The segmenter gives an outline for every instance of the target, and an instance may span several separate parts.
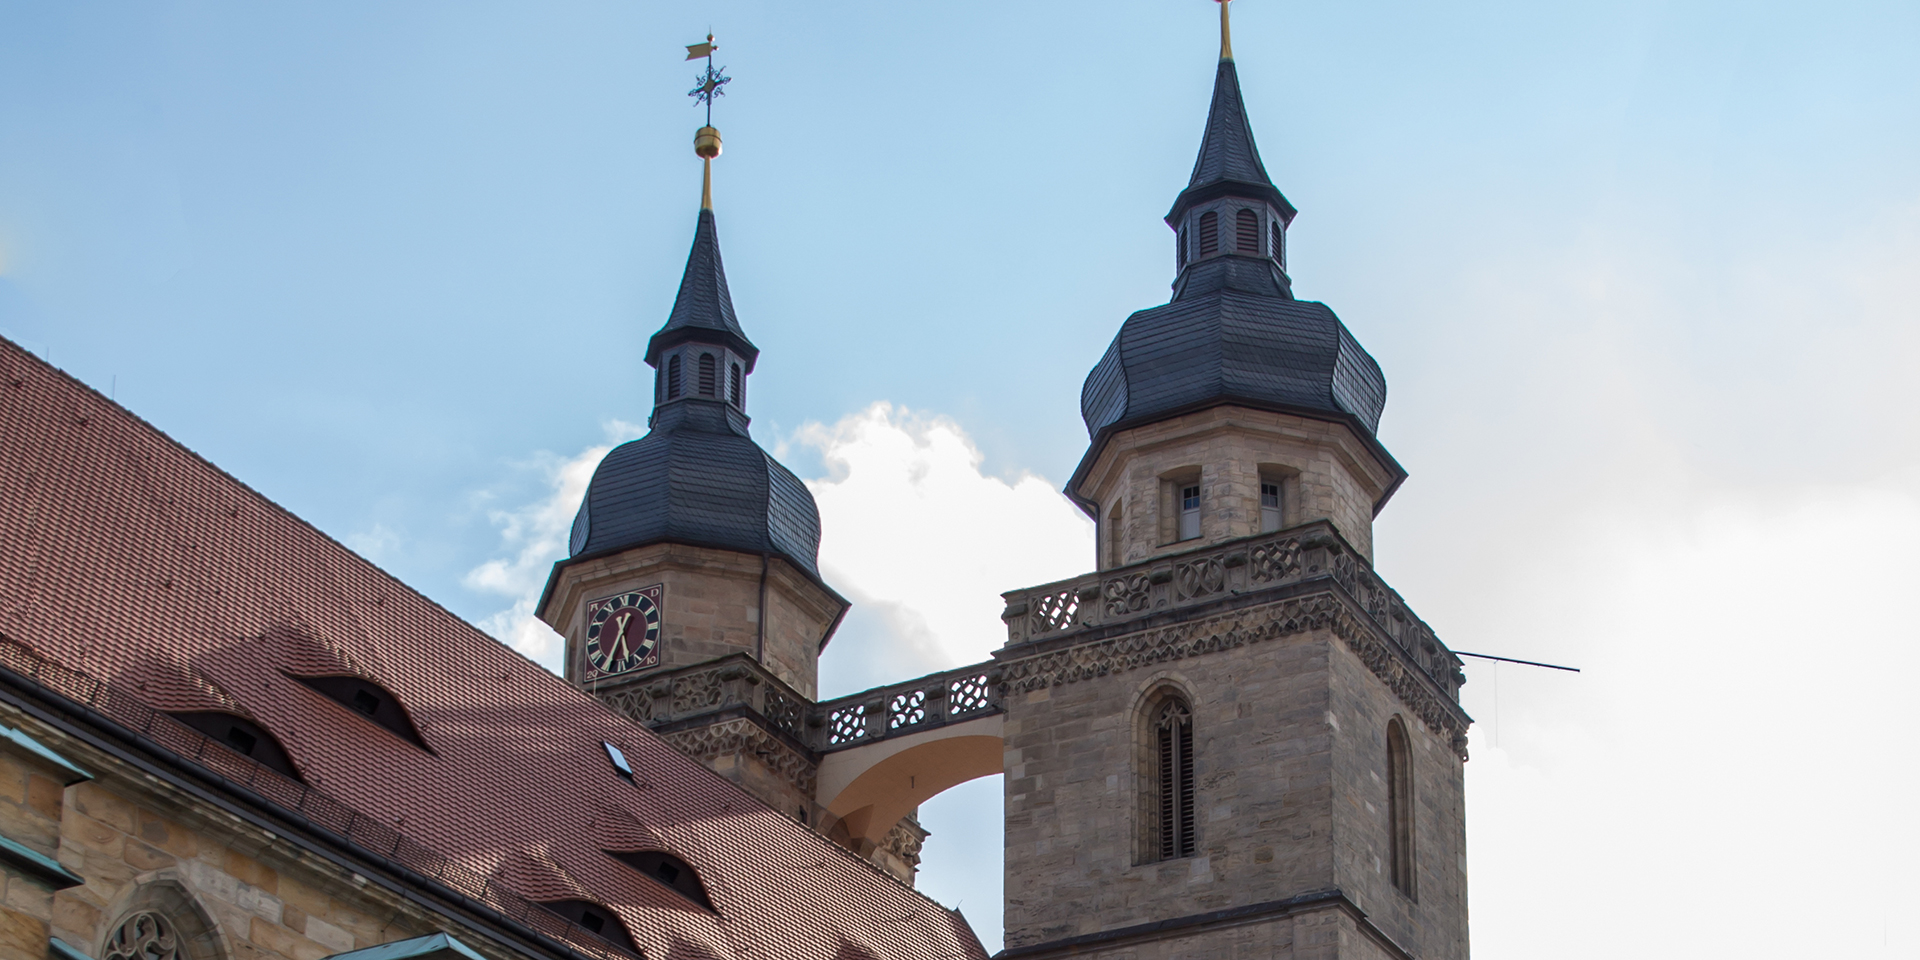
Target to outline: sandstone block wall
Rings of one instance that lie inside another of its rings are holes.
[[[1283,528],[1326,518],[1369,561],[1373,508],[1394,477],[1347,425],[1240,407],[1220,406],[1127,430],[1110,437],[1077,493],[1100,504],[1100,570],[1260,532],[1260,485],[1263,479],[1280,482],[1283,494]],[[1201,536],[1178,542],[1176,488],[1197,475],[1201,491]],[[1112,515],[1119,506],[1117,554]]]
[[[1332,739],[1328,722],[1328,647],[1339,640],[1320,630],[1219,654],[1050,687],[1009,697],[1006,730],[1006,939],[1014,947],[1276,899],[1333,886]],[[1140,799],[1150,789],[1141,701],[1163,683],[1188,692],[1193,710],[1197,850],[1194,857],[1157,862],[1144,855],[1150,829]]]

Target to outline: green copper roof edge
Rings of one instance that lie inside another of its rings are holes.
[[[81,781],[94,779],[92,774],[47,747],[18,729],[9,727],[0,729],[0,736],[12,741],[23,748],[70,772],[74,776],[64,782],[63,786],[70,786]]]
[[[93,960],[93,958],[56,937],[51,937],[49,941],[49,946],[53,956],[59,960]]]
[[[85,881],[62,866],[56,861],[8,838],[0,835],[0,860],[13,865],[48,883],[57,890],[82,885]]]
[[[442,953],[474,960],[486,960],[481,955],[448,934],[443,932],[333,955],[324,960],[403,960]]]

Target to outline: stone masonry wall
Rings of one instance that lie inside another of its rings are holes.
[[[1124,431],[1110,438],[1077,493],[1100,504],[1101,532],[1098,565],[1101,570],[1260,532],[1259,486],[1264,474],[1282,482],[1284,527],[1322,519],[1330,520],[1363,557],[1371,558],[1372,508],[1392,478],[1344,424],[1224,405]],[[1197,540],[1173,541],[1175,505],[1165,479],[1197,467],[1201,489],[1201,535]],[[1112,555],[1110,517],[1116,502],[1122,506],[1120,563]]]
[[[1336,853],[1338,885],[1389,935],[1418,956],[1435,960],[1464,960],[1468,955],[1464,815],[1464,766],[1445,736],[1437,734],[1411,714],[1344,644],[1333,651],[1331,717],[1335,728],[1333,761]],[[1408,735],[1413,773],[1415,890],[1411,898],[1392,885],[1390,869],[1390,818],[1386,734],[1388,722],[1398,716]]]
[[[111,758],[7,710],[0,718],[94,774],[95,779],[63,788],[43,760],[8,741],[0,740],[0,834],[50,855],[85,884],[55,891],[22,871],[0,866],[0,958],[46,957],[48,936],[55,936],[97,958],[114,927],[134,912],[158,906],[190,941],[191,960],[313,960],[448,928],[446,922],[333,865],[189,799],[164,783],[134,773]],[[466,943],[503,960],[488,940],[463,934]]]
[[[1332,737],[1328,722],[1329,648],[1342,642],[1325,629],[1136,671],[1119,668],[1105,675],[1011,695],[1006,706],[1006,943],[1011,948],[1323,890],[1334,885],[1332,821]],[[1194,712],[1197,856],[1161,862],[1139,862],[1142,844],[1141,793],[1150,787],[1140,761],[1145,731],[1140,702],[1163,683],[1188,692]]]

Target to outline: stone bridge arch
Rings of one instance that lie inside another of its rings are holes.
[[[864,856],[872,853],[902,819],[937,794],[969,781],[1004,772],[1003,713],[984,664],[949,671],[821,704],[826,739],[817,773],[816,803],[828,819],[821,824],[829,835]]]

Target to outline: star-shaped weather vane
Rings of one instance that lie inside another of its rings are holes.
[[[687,61],[704,57],[707,62],[705,70],[695,77],[697,85],[688,95],[696,99],[696,104],[706,106],[707,125],[711,126],[712,100],[725,94],[722,87],[732,79],[724,74],[725,67],[714,68],[712,56],[718,45],[713,42],[713,36],[709,34],[705,42],[687,46]]]

